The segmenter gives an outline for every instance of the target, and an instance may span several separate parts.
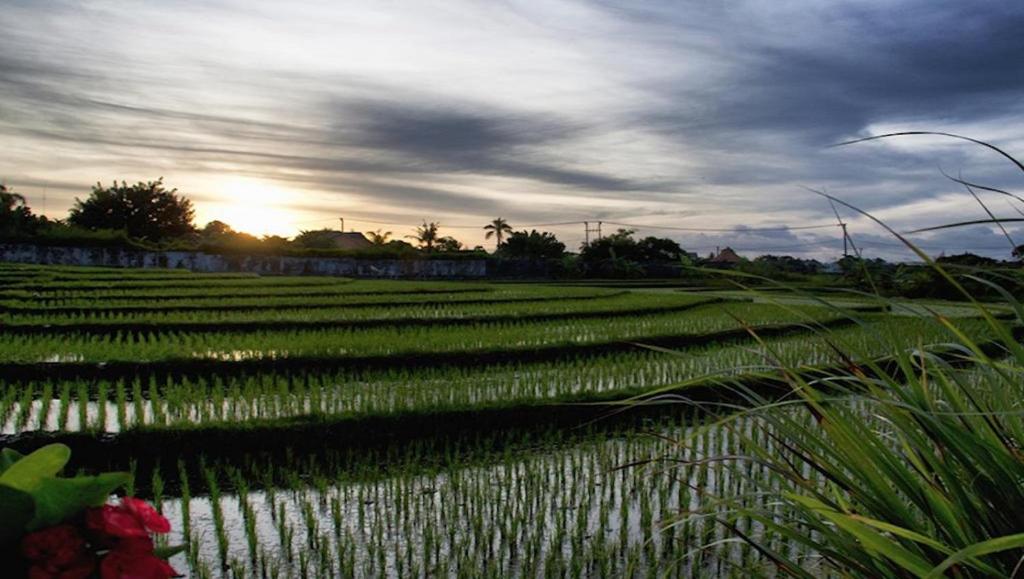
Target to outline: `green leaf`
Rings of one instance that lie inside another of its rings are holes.
[[[0,483],[21,490],[31,493],[40,483],[43,479],[54,477],[62,470],[69,460],[71,452],[67,446],[62,444],[51,444],[35,451],[10,465],[0,476]]]
[[[130,473],[117,472],[101,474],[97,476],[83,476],[72,478],[44,478],[33,493],[36,503],[35,516],[29,524],[31,530],[58,524],[78,514],[89,507],[99,506],[105,503],[113,492],[127,483],[130,479]]]
[[[35,504],[31,495],[22,491],[0,484],[0,547],[21,537],[24,532],[26,526],[33,517],[35,512]]]
[[[154,555],[161,559],[167,560],[176,555],[185,551],[187,549],[183,544],[178,546],[171,546],[154,548]]]
[[[942,577],[947,569],[962,562],[966,562],[979,556],[1024,547],[1024,533],[1011,535],[986,540],[969,546],[953,554],[925,575],[926,579],[934,579]]]
[[[953,550],[934,539],[917,532],[881,521],[860,515],[853,514],[848,517],[855,521],[871,526],[900,537],[924,544],[946,554],[950,554]]]
[[[0,475],[4,472],[12,465],[24,457],[22,454],[12,449],[6,448],[0,450]]]
[[[867,524],[848,515],[830,508],[822,502],[812,498],[787,493],[788,498],[823,517],[854,538],[870,553],[882,555],[897,564],[902,568],[918,576],[923,576],[931,569],[930,564],[918,554],[906,549],[892,539],[872,530]]]

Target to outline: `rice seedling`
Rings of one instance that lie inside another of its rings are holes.
[[[986,371],[1017,380],[1019,371],[1006,359],[987,371],[981,361],[996,331],[1012,336],[1014,321],[964,317],[935,323],[925,308],[897,317],[887,312],[850,310],[870,300],[773,303],[769,300],[709,302],[706,295],[633,293],[629,290],[424,282],[373,282],[0,266],[0,363],[7,373],[0,387],[0,436],[5,444],[35,444],[39,433],[68,440],[85,468],[134,468],[134,491],[149,496],[174,523],[178,539],[189,546],[173,563],[195,577],[502,576],[745,576],[780,573],[779,560],[818,575],[837,573],[848,563],[825,546],[842,533],[777,497],[795,489],[842,488],[806,461],[795,460],[787,478],[766,459],[803,446],[845,467],[841,480],[855,490],[871,489],[854,468],[856,454],[827,451],[811,436],[822,426],[800,409],[820,406],[839,420],[881,414],[862,393],[888,376],[910,376],[916,398],[890,401],[896,409],[921,401],[959,412],[967,401],[945,398],[954,386],[988,380]],[[638,400],[645,396],[653,412],[568,430],[562,423],[517,424],[529,416],[595,412],[590,404]],[[759,386],[766,378],[779,385],[778,368],[818,397],[771,399]],[[749,410],[710,420],[709,410],[761,402],[783,410],[767,418]],[[828,378],[843,363],[865,368],[863,383],[837,382]],[[972,356],[931,346],[949,342],[952,331],[977,346]],[[149,451],[129,465],[105,464],[131,443]],[[920,469],[946,484],[936,455],[920,454]],[[890,423],[864,419],[844,436],[852,439]],[[895,491],[942,507],[937,490]],[[1010,393],[972,388],[971,394],[1001,405]],[[750,454],[753,445],[767,454],[759,461],[722,461],[716,457]],[[840,514],[847,505],[823,490],[813,497]],[[680,456],[679,440],[686,441],[681,463],[650,462],[650,456]],[[957,565],[988,564],[987,554],[969,555]],[[994,431],[982,418],[962,419],[980,432]],[[914,447],[915,438],[892,445],[894,454]],[[16,374],[34,364],[52,374]],[[943,456],[966,450],[949,439]],[[971,464],[985,476],[1004,470]],[[921,430],[936,426],[909,414]],[[686,398],[692,405],[657,404]]]

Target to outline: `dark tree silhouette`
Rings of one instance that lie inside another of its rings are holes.
[[[534,259],[556,259],[564,256],[566,247],[564,243],[560,242],[552,233],[533,230],[528,233],[524,231],[512,232],[499,247],[497,252],[501,257]]]
[[[485,235],[485,239],[491,239],[493,236],[496,240],[496,248],[500,248],[501,245],[506,234],[511,234],[513,230],[504,218],[499,217],[495,219],[483,228],[487,232]]]
[[[276,251],[279,252],[287,250],[291,245],[291,240],[285,237],[277,235],[266,235],[261,238],[261,244],[264,249],[272,252]]]
[[[218,220],[214,220],[206,224],[200,232],[201,238],[205,240],[214,241],[220,238],[231,235],[236,233],[231,226],[224,222]]]
[[[194,212],[190,200],[176,194],[176,189],[166,190],[162,178],[155,181],[142,182],[129,186],[126,182],[114,183],[108,189],[98,183],[85,201],[77,199],[68,219],[70,224],[92,230],[124,230],[129,237],[147,241],[158,241],[189,236],[196,232],[193,224]]]
[[[456,252],[461,250],[464,248],[462,243],[456,239],[450,236],[445,236],[437,239],[436,244],[437,249],[442,252]]]
[[[199,233],[199,239],[203,244],[220,248],[242,250],[260,250],[264,248],[263,242],[257,237],[247,233],[235,231],[231,226],[219,220],[208,222]]]
[[[615,258],[628,260],[640,263],[676,262],[686,253],[674,240],[649,236],[638,241],[634,239],[635,230],[629,229],[618,229],[615,233],[594,241],[581,249],[581,258],[585,261],[595,261]]]
[[[685,252],[679,244],[672,239],[649,236],[640,240],[637,244],[637,260],[643,262],[676,262],[684,256]]]
[[[27,205],[26,200],[22,195],[9,190],[5,185],[0,184],[0,235],[7,237],[26,235],[34,233],[40,224],[41,219],[33,215],[30,209]]]
[[[300,247],[308,249],[338,249],[337,241],[338,231],[330,229],[321,229],[319,230],[310,230],[302,231],[294,239],[294,243]]]
[[[439,227],[441,226],[435,222],[424,222],[421,226],[417,227],[415,235],[408,235],[405,237],[415,240],[420,246],[420,248],[426,251],[433,251],[440,240]]]
[[[387,245],[393,232],[389,231],[383,232],[379,229],[377,230],[368,232],[368,238],[373,245],[382,246]]]

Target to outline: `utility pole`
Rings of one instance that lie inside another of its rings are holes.
[[[341,228],[341,232],[344,233],[345,229],[345,221],[343,217],[340,217],[339,220],[340,220]]]
[[[843,247],[844,245],[843,254],[844,258],[849,257],[848,246],[850,242],[847,230],[847,225],[843,220],[834,202],[829,198],[829,203],[837,220],[837,224],[841,227],[843,234]]]
[[[602,227],[602,222],[598,220],[596,227],[592,228],[589,221],[584,221],[585,231],[585,245],[588,246],[590,245],[590,233],[595,233],[596,235],[595,240],[600,240],[602,237],[601,229]]]

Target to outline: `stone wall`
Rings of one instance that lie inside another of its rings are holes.
[[[26,244],[0,244],[0,262],[62,265],[137,268],[178,268],[207,273],[236,272],[288,275],[314,275],[389,278],[449,279],[482,278],[487,274],[486,260],[442,260],[355,259],[351,258],[253,255],[228,255],[181,251],[148,251],[102,247],[51,247]]]

